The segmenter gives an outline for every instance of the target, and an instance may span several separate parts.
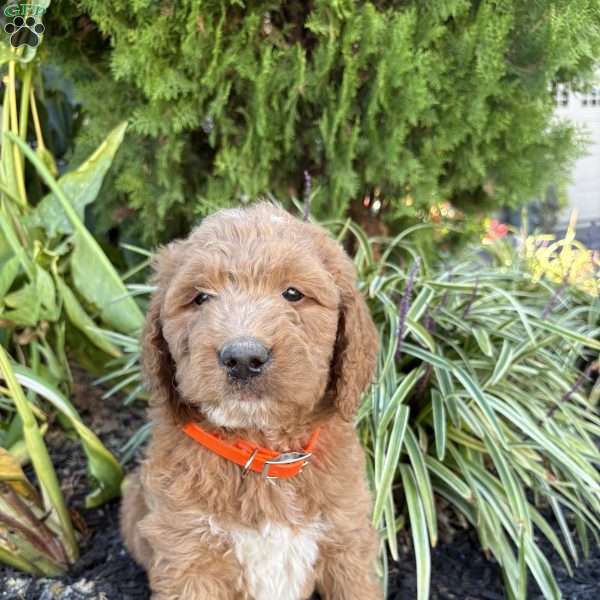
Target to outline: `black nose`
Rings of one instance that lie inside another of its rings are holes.
[[[222,366],[225,367],[229,376],[235,379],[243,381],[256,376],[260,375],[266,363],[269,361],[270,355],[269,349],[257,339],[250,337],[240,337],[226,344],[219,353],[219,361]]]

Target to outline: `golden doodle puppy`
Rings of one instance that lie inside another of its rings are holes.
[[[156,255],[156,291],[151,301],[143,338],[143,361],[151,396],[152,439],[144,462],[125,487],[121,519],[125,543],[137,561],[147,570],[154,600],[305,600],[316,589],[324,600],[378,600],[383,596],[374,573],[378,541],[370,523],[371,499],[366,482],[364,456],[351,420],[373,375],[379,338],[364,301],[357,290],[354,266],[339,244],[319,227],[299,221],[272,204],[260,203],[246,209],[221,211],[204,220],[187,239],[169,244]]]

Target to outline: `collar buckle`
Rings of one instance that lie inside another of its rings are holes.
[[[308,463],[308,461],[312,455],[312,452],[289,452],[283,453],[276,457],[270,460],[266,460],[263,467],[262,474],[263,477],[270,480],[274,479],[278,479],[278,477],[269,475],[269,469],[272,464],[278,465],[287,464],[292,464],[303,461],[302,468],[301,466],[300,473]]]

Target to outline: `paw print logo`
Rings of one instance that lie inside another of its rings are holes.
[[[13,20],[5,25],[4,30],[10,37],[10,45],[16,48],[25,45],[35,48],[40,43],[40,36],[44,33],[45,29],[44,25],[36,20],[34,16],[28,16],[24,18],[20,16],[16,16]]]

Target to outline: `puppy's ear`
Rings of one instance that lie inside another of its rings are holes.
[[[175,379],[175,365],[166,341],[163,335],[161,314],[167,289],[170,282],[177,269],[181,252],[181,242],[174,242],[158,251],[153,260],[154,276],[152,280],[156,287],[150,302],[142,335],[142,362],[147,385],[152,405],[166,404],[176,417],[179,405]]]
[[[361,397],[370,384],[374,374],[379,343],[378,334],[364,299],[356,287],[356,274],[354,265],[342,248],[335,242],[328,238],[321,246],[326,248],[325,264],[335,281],[340,292],[340,301],[337,333],[332,362],[329,390],[334,405],[344,419],[350,422],[359,406]]]

